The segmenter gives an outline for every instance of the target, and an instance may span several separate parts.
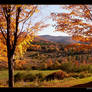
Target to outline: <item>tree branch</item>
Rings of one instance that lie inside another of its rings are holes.
[[[14,41],[13,46],[11,51],[12,53],[13,54],[15,50],[17,41],[17,37],[18,27],[19,21],[18,23],[20,13],[21,11],[21,7],[18,7],[16,13],[16,27],[14,35]]]
[[[20,22],[28,20],[33,14],[37,8],[37,5],[34,9],[30,10],[30,11],[27,16],[23,19],[18,22]],[[30,15],[30,16],[29,17],[29,15]]]
[[[0,30],[5,40],[7,40],[7,38],[5,36],[4,31],[3,33],[1,26],[0,28],[2,30]]]

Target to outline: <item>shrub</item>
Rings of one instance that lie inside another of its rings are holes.
[[[92,65],[85,64],[81,64],[77,66],[77,65],[71,62],[63,62],[65,63],[61,63],[60,69],[61,69],[67,72],[80,72],[87,71],[91,73],[92,73]]]
[[[62,70],[55,72],[46,76],[45,78],[47,81],[50,80],[59,79],[60,80],[66,78],[64,77],[68,77],[68,74],[67,73],[62,71]]]
[[[22,80],[25,81],[34,81],[36,78],[36,76],[32,74],[27,73],[29,74],[25,73],[19,73],[21,72],[17,73],[14,77],[15,82],[22,81]]]
[[[61,64],[57,61],[53,62],[55,63],[49,68],[53,70],[56,69],[60,69]]]
[[[91,77],[92,75],[91,73],[85,72],[81,72],[79,76],[79,78]]]
[[[86,65],[81,64],[79,67],[79,72],[86,71],[88,70],[88,66]]]
[[[79,76],[79,74],[77,73],[72,73],[68,75],[71,77],[76,78],[80,77]]]
[[[31,82],[36,80],[37,78],[37,81],[42,81],[44,79],[44,75],[41,73],[34,74],[26,73],[22,73],[18,72],[20,73],[15,74],[14,78],[15,82],[22,81],[22,80],[25,81],[30,81]]]
[[[92,65],[84,64],[80,64],[79,67],[74,66],[73,71],[74,72],[80,72],[89,71],[87,72],[92,73]]]
[[[44,75],[42,73],[38,73],[37,75],[36,73],[36,79],[38,79],[38,81],[43,81],[44,79]]]
[[[19,81],[24,80],[25,74],[23,73],[17,72],[19,73],[15,74],[14,79],[15,82]]]
[[[40,70],[46,70],[47,68],[47,63],[42,63],[40,66]]]
[[[80,73],[79,76],[79,78],[83,78],[87,77],[87,75],[83,73]]]
[[[35,66],[30,67],[33,69],[31,70],[35,70],[39,67]]]
[[[32,82],[32,81],[36,80],[36,75],[32,74],[26,74],[25,78],[24,76],[24,81],[28,81]]]
[[[89,64],[88,67],[88,72],[91,73],[92,73],[92,65]]]
[[[87,72],[82,72],[78,73],[70,73],[69,76],[75,78],[83,78],[92,76],[92,74]]]
[[[45,76],[41,73],[37,73],[39,74],[36,74],[36,77],[40,79],[44,77]]]
[[[73,63],[71,62],[63,62],[65,63],[61,63],[60,69],[61,69],[67,72],[73,72]]]
[[[79,69],[78,65],[77,67],[76,64],[74,64],[73,68],[73,72],[80,72]]]

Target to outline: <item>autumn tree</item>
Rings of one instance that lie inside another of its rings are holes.
[[[65,13],[66,12],[62,13],[51,13],[52,18],[55,22],[56,20],[56,26],[55,24],[56,31],[61,31],[67,33],[72,36],[73,39],[79,42],[81,42],[81,43],[77,45],[83,44],[81,45],[85,45],[85,47],[87,47],[92,46],[92,5],[65,5],[60,7],[64,8],[62,9],[66,9],[69,11]]]
[[[41,21],[36,23],[33,25],[31,25],[31,19],[30,19],[34,14],[34,13],[38,12],[38,6],[36,5],[0,5],[0,48],[3,48],[0,51],[1,53],[1,51],[5,51],[7,56],[8,61],[8,65],[9,79],[9,87],[14,87],[14,81],[13,72],[14,60],[15,56],[19,56],[23,54],[26,50],[31,41],[33,40],[34,36],[34,32],[40,30],[46,26],[43,26],[41,22]]]
[[[51,58],[49,58],[47,62],[47,67],[50,68],[53,64],[53,62]]]

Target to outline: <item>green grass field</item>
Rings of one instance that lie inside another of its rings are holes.
[[[70,77],[71,78],[66,78],[62,80],[55,80],[47,81],[39,82],[35,81],[31,82],[26,82],[20,81],[22,82],[17,82],[15,83],[15,87],[71,87],[75,85],[82,84],[84,84],[92,81],[92,77],[90,77],[79,79],[78,77],[78,79]],[[8,87],[7,81],[8,79],[8,71],[4,70],[5,71],[0,71],[0,87]],[[15,71],[14,75],[15,74],[19,72],[24,73],[28,72],[33,74],[42,73],[46,76],[47,75],[56,71],[59,71],[57,70],[48,70],[44,71],[34,70],[27,71],[21,70],[19,71]]]

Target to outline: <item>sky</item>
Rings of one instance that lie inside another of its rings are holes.
[[[36,16],[33,18],[33,22],[35,23],[37,21],[44,19],[44,21],[48,24],[53,24],[54,23],[50,17],[50,19],[44,18],[51,15],[50,14],[53,12],[60,12],[58,13],[63,12],[69,12],[65,10],[60,8],[60,5],[41,5],[39,8],[40,12],[34,15]],[[45,28],[41,31],[38,32],[37,35],[46,35],[59,36],[69,36],[69,35],[63,32],[57,32],[53,31],[55,30],[53,26],[48,26],[50,27]],[[39,16],[39,17],[38,18],[38,16]]]

